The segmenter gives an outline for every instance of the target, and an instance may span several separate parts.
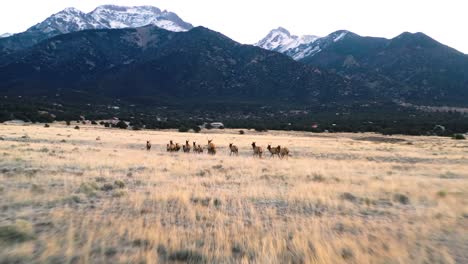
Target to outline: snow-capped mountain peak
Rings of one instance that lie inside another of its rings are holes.
[[[159,8],[151,6],[138,6],[130,7],[111,5],[98,6],[93,12],[85,13],[73,7],[67,8],[59,12],[52,15],[45,20],[31,27],[24,32],[18,33],[13,36],[5,35],[1,35],[0,49],[10,52],[30,47],[46,39],[60,35],[84,30],[103,29],[136,28],[153,25],[163,29],[176,32],[183,31],[187,31],[193,28],[192,25],[182,20],[177,14],[167,11],[161,11]]]
[[[292,35],[285,28],[277,28],[279,29],[272,30],[266,37],[256,44],[256,45],[265,49],[276,51],[287,55],[296,60],[301,60],[307,57],[314,56],[319,53],[324,49],[349,37],[356,34],[345,30],[339,30],[321,38],[311,35],[307,35],[299,37]]]
[[[12,36],[14,34],[7,33],[3,33],[5,34],[0,34],[0,38],[4,38]]]
[[[332,40],[334,42],[338,42],[344,39],[346,36],[354,34],[352,32],[345,30],[339,30],[332,33],[325,37],[326,38]]]
[[[84,14],[83,12],[73,7],[69,7],[67,8],[66,8],[60,12],[58,13],[63,13],[78,14]]]
[[[193,26],[190,24],[185,22],[174,13],[166,11],[161,11],[159,8],[151,6],[139,6],[129,7],[110,5],[105,5],[98,7],[89,14],[94,20],[102,24],[107,28],[117,28],[136,27],[140,27],[152,24],[170,31],[185,31],[190,30]]]
[[[89,29],[100,29],[140,27],[152,24],[161,28],[172,31],[185,31],[190,30],[194,26],[185,22],[174,13],[163,11],[156,7],[150,6],[138,6],[130,7],[111,5],[105,5],[97,7],[93,12],[85,13],[73,7],[67,8],[51,16],[44,21],[30,28],[27,32],[46,34],[49,37],[56,35]]]
[[[265,49],[271,50],[283,53],[296,48],[301,45],[311,43],[318,39],[318,37],[311,35],[300,36],[292,35],[287,29],[280,27],[273,30],[263,39],[254,45],[261,47]]]
[[[85,13],[75,8],[70,7],[63,10],[51,16],[44,21],[28,29],[28,31],[45,33],[46,34],[61,34],[88,29],[100,28],[102,26],[91,18]]]

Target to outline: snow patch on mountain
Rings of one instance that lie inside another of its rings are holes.
[[[304,44],[309,44],[313,42],[319,38],[317,36],[309,35],[299,36],[293,35],[287,30],[281,27],[273,30],[263,39],[254,45],[270,50],[285,53],[298,47]]]
[[[3,33],[5,34],[0,34],[0,38],[4,38],[12,36],[14,34],[7,33]]]
[[[151,6],[141,6],[129,7],[110,5],[98,6],[93,12],[85,13],[75,8],[67,8],[51,16],[44,21],[28,29],[27,32],[43,33],[51,36],[59,34],[63,34],[78,31],[92,29],[134,28],[145,26],[151,24],[170,31],[187,31],[194,27],[192,25],[184,21],[174,13],[167,11],[161,11],[159,8]]]
[[[151,6],[143,6],[127,7],[111,5],[105,5],[97,8],[89,14],[94,20],[102,24],[107,28],[116,28],[139,27],[145,26],[151,24],[167,30],[179,32],[180,31],[188,31],[193,27],[192,25],[183,21],[174,13],[166,11],[161,11],[159,8]]]
[[[346,32],[342,32],[336,37],[335,37],[333,41],[336,42],[340,41],[342,39],[346,36],[348,32],[344,31]]]
[[[292,55],[293,59],[298,60],[311,56],[313,56],[318,53],[322,51],[321,50],[320,46],[316,45],[318,46],[308,46],[303,49],[299,49]]]
[[[342,41],[345,37],[353,33],[343,30],[334,32],[322,38],[310,35],[300,37],[289,34],[291,33],[282,27],[277,29],[273,30],[263,39],[255,45],[263,48],[269,50],[280,52],[291,57],[296,60],[301,60],[308,57],[314,56],[335,43]]]

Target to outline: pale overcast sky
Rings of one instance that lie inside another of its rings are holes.
[[[443,43],[468,54],[468,0],[131,0],[3,0],[0,4],[0,34],[8,32],[13,33],[23,31],[51,15],[67,7],[74,7],[86,12],[92,11],[96,6],[104,4],[131,5],[151,5],[177,13],[184,20],[196,26],[201,25],[220,32],[237,41],[249,44],[254,43],[266,35],[271,29],[281,26],[298,35],[309,34],[324,36],[336,30],[346,29],[361,35],[391,38],[405,31],[414,32],[423,32]]]

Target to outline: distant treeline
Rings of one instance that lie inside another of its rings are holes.
[[[0,99],[0,122],[17,119],[29,122],[50,123],[56,121],[64,121],[75,122],[83,117],[87,120],[101,121],[116,118],[127,122],[132,129],[178,129],[182,132],[193,130],[197,132],[202,124],[213,122],[224,122],[225,128],[252,129],[259,131],[274,130],[282,130],[319,132],[374,132],[389,135],[395,134],[451,136],[468,132],[468,115],[455,112],[424,112],[413,109],[405,108],[390,104],[370,107],[354,106],[318,106],[296,110],[292,108],[278,109],[271,106],[245,105],[239,110],[222,105],[218,106],[212,105],[206,109],[179,106],[165,107],[144,107],[126,106],[110,107],[106,105],[95,106],[84,104],[64,106],[58,103],[42,102],[37,100],[19,99]],[[107,127],[116,126],[112,124],[108,123]],[[99,125],[105,125],[105,121]],[[93,122],[98,126],[98,122]]]

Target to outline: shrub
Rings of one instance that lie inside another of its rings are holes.
[[[354,195],[350,193],[346,192],[342,194],[341,194],[340,198],[344,200],[351,201],[349,202],[354,202],[358,201],[358,197],[357,197]]]
[[[88,183],[82,183],[80,186],[78,191],[81,193],[83,193],[89,196],[94,196],[99,188],[97,184],[92,182]]]
[[[204,262],[204,256],[199,253],[194,251],[188,250],[180,250],[175,252],[174,252],[169,255],[169,260],[172,261],[176,261],[190,263],[200,263]]]
[[[107,248],[104,253],[105,253],[105,255],[109,257],[113,256],[117,254],[117,249],[112,247],[108,248]]]
[[[221,200],[217,198],[215,198],[213,202],[214,206],[216,207],[220,207],[222,204]]]
[[[125,184],[124,182],[120,180],[116,180],[114,183],[117,187],[123,189],[121,188],[125,188]]]
[[[97,125],[98,123],[96,121],[92,120],[91,123],[93,125]]]
[[[456,140],[464,140],[467,138],[462,134],[454,134],[452,138]]]
[[[105,184],[101,187],[102,192],[103,191],[110,191],[114,189],[114,186],[112,184],[108,183],[107,183]]]
[[[8,225],[0,226],[0,241],[11,243],[22,242],[30,240],[34,238],[33,228],[31,224],[31,223],[28,222],[23,220],[18,220],[15,224],[11,225]]]
[[[166,257],[167,255],[167,250],[165,246],[161,244],[159,244],[157,248],[157,252],[159,256],[160,255],[162,257]]]
[[[345,259],[350,259],[354,257],[354,253],[353,253],[352,249],[348,248],[342,248],[341,253],[342,258]]]
[[[447,196],[447,192],[443,190],[442,190],[438,192],[437,191],[437,195],[442,198],[443,198]]]
[[[198,126],[194,126],[192,129],[195,133],[199,133],[201,130],[202,129]]]
[[[45,128],[49,128],[50,126],[50,125],[46,123],[44,126]]]
[[[119,198],[124,196],[128,193],[126,191],[122,190],[116,190],[112,193],[112,197],[117,198]]]
[[[107,129],[108,128],[110,127],[110,123],[106,122],[105,121],[104,125]]]
[[[128,127],[127,123],[121,120],[114,126],[121,129],[127,129]]]
[[[245,134],[244,130],[240,130],[239,133],[240,135],[244,135]]]
[[[70,126],[71,125],[71,121],[67,120],[66,123],[67,126]]]
[[[97,177],[95,178],[96,182],[105,182],[106,180],[106,178],[104,177]]]
[[[30,189],[32,193],[40,194],[44,194],[45,192],[45,190],[40,186],[36,184],[32,184],[31,189]]]
[[[132,245],[136,247],[150,248],[149,247],[151,246],[151,242],[149,240],[145,239],[136,239],[132,241]]]
[[[81,128],[79,126],[75,126],[75,128],[73,129],[79,130]]]
[[[397,194],[394,195],[393,200],[402,204],[406,204],[405,205],[410,203],[408,196],[405,196],[407,195],[397,193]]]
[[[189,129],[187,127],[183,126],[181,127],[179,127],[178,131],[184,133],[189,131]]]
[[[318,173],[314,173],[312,180],[316,182],[324,182],[326,180],[324,176]]]

